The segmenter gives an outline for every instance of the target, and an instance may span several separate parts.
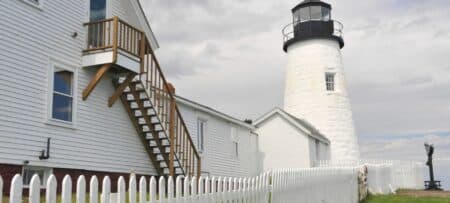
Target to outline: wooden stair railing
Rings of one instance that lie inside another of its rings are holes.
[[[112,95],[108,101],[108,105],[112,106],[117,99],[121,100],[125,107],[136,128],[138,133],[146,144],[146,148],[154,165],[156,170],[162,175],[169,175],[174,176],[178,175],[193,176],[201,176],[201,159],[189,133],[188,129],[177,105],[173,86],[168,83],[164,76],[159,63],[149,42],[145,37],[145,33],[135,28],[116,17],[115,18],[83,24],[88,28],[87,47],[83,53],[90,54],[105,51],[113,51],[114,64],[118,53],[124,53],[132,57],[136,57],[140,62],[140,73],[130,73],[113,83],[116,87],[116,92]]]

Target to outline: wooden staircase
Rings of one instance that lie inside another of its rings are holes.
[[[109,99],[108,103],[110,107],[120,98],[149,155],[155,169],[163,176],[175,176],[179,175],[200,177],[201,173],[201,160],[176,103],[174,95],[175,88],[166,81],[153,51],[144,33],[115,17],[111,19],[84,24],[88,27],[88,46],[84,54],[96,54],[102,51],[112,51],[114,60],[111,64],[102,64],[101,72],[103,67],[111,67],[117,77],[113,81],[116,91]],[[139,61],[140,71],[136,73],[115,63],[118,54],[123,54],[129,57],[134,57]],[[83,93],[83,99],[87,98],[97,82],[103,75],[98,73]]]

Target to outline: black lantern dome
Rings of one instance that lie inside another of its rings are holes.
[[[284,41],[283,50],[287,51],[288,46],[296,42],[316,38],[321,38],[337,40],[341,48],[345,47],[344,46],[344,42],[342,34],[343,25],[339,22],[331,19],[331,12],[332,8],[330,4],[324,2],[319,0],[305,0],[296,6],[292,9],[293,19],[293,23],[289,24],[283,29]]]

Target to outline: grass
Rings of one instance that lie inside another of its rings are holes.
[[[369,196],[369,198],[362,203],[450,203],[450,198],[427,197],[413,197],[398,195],[382,195],[378,196]]]

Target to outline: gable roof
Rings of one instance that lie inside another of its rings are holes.
[[[209,114],[220,118],[234,124],[244,127],[248,129],[253,130],[255,129],[255,126],[251,124],[245,122],[226,114],[218,111],[212,108],[193,101],[177,95],[175,95],[176,99],[176,101],[180,103],[195,109],[198,110],[202,111]]]
[[[291,114],[288,113],[280,108],[276,108],[271,111],[265,114],[256,120],[254,124],[256,128],[266,121],[270,118],[276,115],[279,115],[287,121],[291,125],[300,130],[304,132],[309,136],[316,139],[321,141],[327,144],[331,144],[328,138],[320,132],[320,131],[307,121],[296,117]]]
[[[147,16],[146,16],[141,3],[140,4],[140,0],[130,0],[131,3],[136,12],[139,22],[143,27],[143,31],[145,32],[146,36],[150,43],[152,48],[155,50],[159,48],[159,44],[152,30],[148,20]]]

